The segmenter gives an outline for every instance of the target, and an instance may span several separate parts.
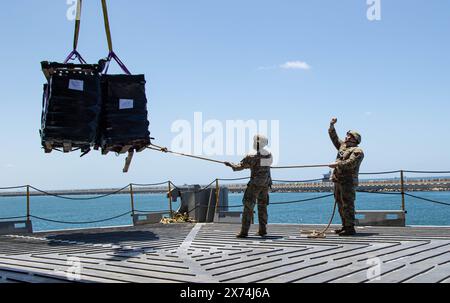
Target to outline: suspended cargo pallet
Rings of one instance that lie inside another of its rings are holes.
[[[97,147],[101,147],[103,155],[113,152],[121,154],[132,151],[140,152],[150,145],[150,137],[146,95],[145,90],[145,75],[102,75],[101,79],[102,89],[102,110],[99,134],[100,134]]]
[[[96,141],[101,109],[101,83],[100,72],[101,68],[99,65],[77,64],[62,64],[58,63],[42,62],[41,65],[48,82],[44,86],[43,105],[40,134],[42,145],[46,153],[61,149],[65,153],[80,149],[84,153],[89,151]]]

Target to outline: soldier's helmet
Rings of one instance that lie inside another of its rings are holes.
[[[361,144],[362,140],[362,139],[361,135],[358,132],[351,130],[349,131],[348,131],[347,135],[351,135],[357,142],[359,144]]]
[[[254,144],[256,147],[259,142],[259,148],[263,148],[268,145],[268,139],[267,137],[263,135],[258,134],[254,136]]]

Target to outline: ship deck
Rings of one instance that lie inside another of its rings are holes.
[[[309,239],[303,231],[320,230],[324,226],[292,225],[269,225],[269,237],[263,238],[252,236],[246,239],[237,239],[233,236],[239,229],[239,225],[233,224],[199,224],[152,225],[88,230],[77,230],[61,232],[36,233],[32,235],[10,235],[0,236],[0,283],[25,282],[38,283],[42,282],[59,283],[71,282],[72,277],[66,272],[75,272],[70,261],[79,260],[81,267],[79,282],[147,282],[154,283],[201,282],[215,283],[290,282],[307,283],[311,282],[352,283],[402,282],[411,283],[417,282],[438,283],[450,282],[450,227],[408,227],[404,228],[370,227],[359,227],[357,236],[343,238],[329,233],[325,239]],[[379,278],[367,274],[376,272],[379,267]],[[256,232],[256,227],[252,226],[252,233]]]

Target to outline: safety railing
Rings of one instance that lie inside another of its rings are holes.
[[[113,220],[130,215],[166,212],[173,218],[174,212],[173,208],[172,189],[182,189],[182,186],[177,186],[171,180],[162,182],[149,184],[143,184],[133,183],[116,190],[87,197],[76,197],[72,195],[62,195],[55,192],[51,192],[40,189],[30,185],[6,187],[0,188],[1,191],[22,190],[19,192],[14,192],[15,196],[26,196],[26,215],[22,216],[0,217],[0,221],[25,219],[28,221],[35,219],[53,223],[80,225],[101,223]],[[126,212],[106,218],[96,220],[79,222],[57,220],[34,215],[32,214],[30,205],[32,196],[38,194],[67,200],[78,201],[85,201],[106,198],[115,195],[128,193],[130,197],[130,210]],[[420,182],[406,181],[410,179],[405,178],[405,173],[414,174],[450,174],[450,171],[424,171],[402,170],[397,170],[393,171],[360,173],[361,176],[376,175],[386,175],[399,174],[398,183],[390,179],[390,183],[384,183],[385,178],[371,181],[369,188],[365,190],[363,186],[359,187],[357,192],[370,194],[391,195],[396,195],[401,196],[401,210],[406,213],[406,197],[425,202],[446,206],[450,206],[450,202],[445,202],[423,197],[415,194],[411,194],[411,186],[418,186],[422,184],[426,184],[426,180],[431,179],[439,180],[444,178],[432,177],[424,179]],[[143,190],[150,187],[155,187],[154,192],[162,192],[167,193],[168,205],[168,209],[154,211],[142,210],[135,208],[135,199],[136,189],[139,188],[139,193],[147,193],[151,191]],[[239,178],[217,178],[207,185],[195,191],[197,193],[209,190],[215,191],[215,211],[217,212],[224,208],[242,208],[242,205],[228,205],[224,206],[220,205],[220,193],[221,183],[230,182],[242,181],[250,179],[249,177],[241,177]],[[302,203],[320,200],[332,197],[334,193],[330,193],[315,197],[288,201],[277,201],[269,203],[272,205],[281,205]],[[273,179],[274,184],[288,184],[291,186],[298,184],[306,185],[311,184],[313,185],[325,180],[322,177],[317,179],[299,180],[283,180]],[[188,210],[189,215],[198,208],[210,206],[198,205],[192,209]],[[399,191],[386,190],[386,185],[393,184],[393,187]],[[329,183],[329,191],[332,192],[332,185]],[[447,180],[450,189],[450,176]],[[238,185],[243,189],[245,184]],[[304,190],[304,187],[298,188]]]

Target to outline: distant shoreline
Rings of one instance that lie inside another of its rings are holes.
[[[329,182],[316,182],[314,183],[278,183],[273,185],[272,190],[273,193],[308,193],[333,192],[333,184]],[[55,190],[39,192],[40,191],[30,190],[30,196],[89,196],[115,194],[114,195],[124,194],[129,195],[131,190],[127,187],[120,192],[120,188],[111,188],[109,189],[91,189],[69,190]],[[410,181],[404,184],[404,192],[450,192],[450,178],[445,180],[433,181]],[[398,180],[392,182],[382,181],[378,181],[360,182],[358,190],[370,192],[401,192],[402,186]],[[168,187],[155,187],[151,188],[134,186],[133,189],[133,194],[166,194],[168,191]],[[228,188],[230,193],[240,193],[245,192],[246,184],[228,184],[222,185]],[[26,190],[20,191],[0,192],[0,197],[21,197],[26,196]],[[211,188],[215,189],[215,184]],[[182,191],[184,186],[180,186]]]

